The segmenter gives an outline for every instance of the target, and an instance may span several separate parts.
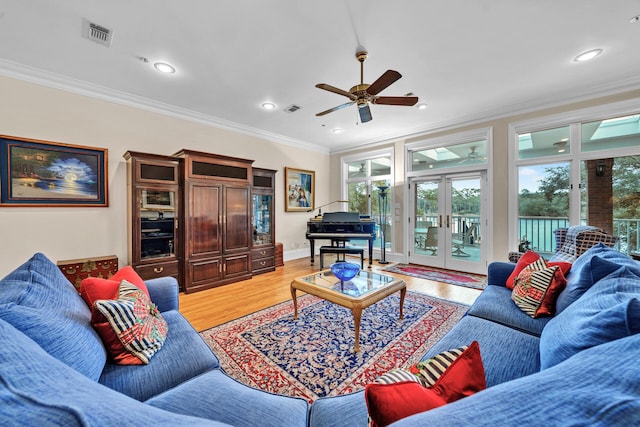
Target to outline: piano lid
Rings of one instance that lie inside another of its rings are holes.
[[[309,222],[314,222],[318,223],[325,222],[349,222],[353,223],[370,222],[374,222],[369,215],[363,215],[356,212],[328,212],[311,218],[310,218]]]
[[[360,222],[360,214],[357,212],[327,212],[323,214],[322,221],[325,222]]]

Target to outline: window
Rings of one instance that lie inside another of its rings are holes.
[[[349,203],[349,212],[358,212],[362,215],[369,216],[376,221],[376,239],[373,247],[382,248],[381,229],[386,218],[385,229],[385,250],[391,247],[392,229],[393,220],[390,214],[393,197],[393,157],[391,149],[364,154],[360,156],[350,156],[342,159],[346,178],[343,190]],[[386,188],[387,199],[385,216],[380,210],[380,188]],[[364,246],[366,241],[353,242]]]
[[[640,178],[640,114],[632,110],[637,107],[637,103],[619,107],[623,110],[631,109],[631,113],[605,115],[604,111],[584,110],[584,120],[574,119],[583,116],[578,112],[571,113],[572,119],[562,124],[562,118],[549,118],[525,124],[511,125],[515,149],[512,157],[517,185],[511,185],[511,194],[516,201],[515,208],[517,212],[510,225],[512,246],[518,245],[520,250],[531,248],[544,253],[551,253],[555,251],[553,230],[574,225],[593,225],[620,237],[619,249],[626,253],[638,251],[640,247],[638,239],[640,194],[637,190],[637,183]],[[609,118],[595,119],[598,115]]]

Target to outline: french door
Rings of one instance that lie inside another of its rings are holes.
[[[413,178],[409,183],[412,218],[410,220],[410,241],[413,247],[409,250],[409,262],[411,263],[481,274],[486,274],[486,253],[482,238],[486,222],[484,217],[483,194],[486,172],[473,172],[462,174],[447,174]]]

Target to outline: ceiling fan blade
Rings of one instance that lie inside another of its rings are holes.
[[[410,106],[415,105],[418,101],[418,97],[409,97],[401,96],[397,97],[391,96],[385,96],[383,97],[376,97],[370,100],[374,104],[387,105]]]
[[[354,101],[350,102],[348,102],[335,107],[316,114],[316,116],[322,116],[335,111],[345,108],[354,104],[356,102]]]
[[[402,76],[399,72],[392,70],[387,70],[386,72],[370,85],[366,91],[369,95],[373,96],[376,95],[383,90],[402,77]]]
[[[366,104],[362,106],[358,106],[358,107],[361,123],[365,123],[371,121],[372,117],[369,105],[367,104]]]
[[[316,87],[334,93],[345,96],[353,100],[354,102],[357,98],[357,96],[351,93],[346,91],[327,84],[319,83],[321,84],[316,84]]]

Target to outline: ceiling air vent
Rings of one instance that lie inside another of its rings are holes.
[[[89,21],[85,19],[84,26],[84,35],[90,40],[108,47],[111,45],[113,31],[109,29]]]
[[[292,113],[297,111],[303,107],[298,106],[294,104],[292,104],[284,109],[285,112]]]

